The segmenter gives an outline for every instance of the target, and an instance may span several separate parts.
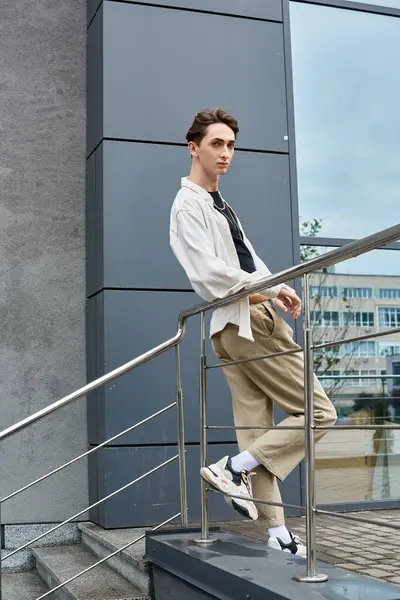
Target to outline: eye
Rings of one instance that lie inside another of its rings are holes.
[[[219,144],[219,142],[217,141],[215,141],[213,142],[212,143],[213,146],[218,146]]]

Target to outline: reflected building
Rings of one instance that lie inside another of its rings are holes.
[[[400,326],[400,276],[362,275],[331,272],[325,273],[315,273],[311,279],[311,305],[314,342],[318,344],[335,341],[343,343],[335,347],[314,352],[317,371],[325,388],[332,391],[339,406],[346,406],[345,398],[352,399],[358,393],[378,393],[392,390],[392,382],[384,376],[393,374],[392,362],[387,359],[397,355],[400,357],[400,333],[391,334],[380,338],[345,343],[345,339],[383,331]]]

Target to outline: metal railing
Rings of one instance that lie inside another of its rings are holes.
[[[0,600],[2,596],[1,564],[17,553],[27,548],[69,523],[76,520],[90,510],[96,507],[166,466],[177,460],[179,461],[181,511],[155,527],[150,531],[155,531],[181,516],[181,526],[186,527],[188,523],[187,511],[185,450],[183,408],[183,397],[181,388],[177,388],[177,400],[149,416],[99,444],[95,447],[42,476],[1,499],[0,506],[7,501],[38,483],[43,481],[58,472],[97,451],[101,448],[150,421],[156,417],[165,413],[174,407],[177,408],[178,442],[178,454],[172,457],[111,493],[81,510],[77,513],[5,555],[0,561]],[[113,557],[144,538],[144,534],[93,564],[39,597],[37,600],[41,600]],[[16,428],[9,428],[0,433],[0,439],[5,439],[28,425],[21,426],[20,422]],[[44,417],[44,411],[40,411],[27,420],[34,422]],[[177,347],[177,383],[180,384],[180,361]],[[53,411],[64,405],[65,398],[47,408],[53,407]],[[71,396],[76,399],[84,394],[74,394],[68,397],[68,402],[72,402]],[[38,417],[32,421],[35,416]]]
[[[369,335],[314,346],[310,324],[309,283],[309,274],[391,243],[400,239],[400,228],[399,224],[293,267],[284,270],[230,296],[207,303],[203,303],[179,314],[177,333],[173,337],[145,353],[108,373],[8,428],[0,432],[0,442],[54,412],[127,373],[174,347],[176,351],[177,401],[139,423],[136,424],[91,450],[2,499],[2,503],[57,472],[170,408],[176,405],[178,414],[178,454],[164,463],[63,522],[60,526],[77,518],[93,507],[115,495],[172,461],[179,459],[180,493],[181,511],[167,522],[180,516],[183,528],[188,525],[183,402],[179,346],[185,334],[187,318],[201,314],[200,401],[200,444],[201,466],[207,466],[207,429],[223,429],[227,426],[209,426],[207,422],[207,369],[218,368],[226,365],[207,366],[205,348],[205,312],[222,306],[292,279],[303,277],[304,297],[304,363],[305,389],[305,427],[286,427],[285,429],[305,429],[306,492],[306,506],[270,502],[262,499],[253,499],[257,503],[294,508],[306,511],[307,547],[307,573],[298,580],[306,582],[326,581],[327,577],[316,572],[316,514],[344,517],[341,513],[319,510],[315,504],[315,431],[319,429],[338,429],[339,427],[318,426],[314,425],[313,394],[313,350],[338,345],[352,340],[356,341],[400,332],[400,327]],[[212,543],[209,533],[207,486],[201,479],[201,493],[202,519],[200,543]],[[276,353],[244,360],[258,360],[303,351],[299,350]],[[346,518],[364,522],[382,524],[374,519],[360,519],[346,514]],[[385,429],[400,429],[400,425],[373,425]],[[128,546],[126,546],[90,567],[94,567]],[[274,429],[270,427],[247,426],[248,429]],[[31,544],[44,536],[40,536],[23,547]],[[366,429],[369,427],[360,425],[356,429]],[[68,583],[72,579],[59,585],[57,589]],[[341,429],[355,428],[344,425]],[[232,365],[245,361],[232,361]],[[391,525],[396,529],[400,529],[399,525]],[[54,589],[40,598],[53,593]],[[21,549],[7,555],[5,559]],[[231,429],[243,429],[238,426]],[[1,596],[1,582],[0,578],[0,600]]]

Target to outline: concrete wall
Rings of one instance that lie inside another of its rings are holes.
[[[85,228],[84,178],[85,174],[85,77],[86,0],[2,0],[0,4],[0,228],[0,411],[2,428],[11,425],[85,383]],[[86,402],[80,401],[2,443],[0,457],[0,484],[2,497],[87,449]],[[62,520],[86,506],[87,499],[87,466],[81,462],[2,506],[2,523],[27,523]]]
[[[272,270],[281,270],[297,261],[296,232],[290,177],[288,109],[285,62],[283,14],[281,0],[164,0],[160,2],[123,2],[93,0],[87,5],[91,20],[88,32],[88,105],[87,268],[88,377],[89,381],[174,335],[179,311],[200,302],[168,246],[169,212],[182,176],[187,175],[191,166],[184,136],[196,111],[218,105],[238,116],[241,128],[234,163],[228,175],[221,182],[221,191],[238,212],[249,236]],[[174,355],[163,355],[94,394],[89,400],[89,443],[94,446],[175,400]],[[172,411],[115,441],[90,460],[90,495],[94,501],[115,490],[176,452],[176,416]],[[158,523],[176,512],[178,480],[174,466],[103,504],[90,518],[106,527],[123,527]],[[182,375],[185,406],[190,520],[199,521],[199,376],[199,319],[190,320],[182,349]],[[211,424],[232,424],[230,393],[220,370],[209,374],[209,419]],[[210,455],[213,459],[238,451],[231,430],[210,434]],[[299,468],[282,485],[286,501],[297,504],[301,501]],[[212,500],[211,519],[233,518],[234,514],[220,497]],[[210,363],[215,360],[209,345],[207,351]]]

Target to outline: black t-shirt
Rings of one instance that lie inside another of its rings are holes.
[[[256,269],[253,258],[249,250],[243,240],[243,236],[235,215],[226,203],[222,199],[218,191],[214,192],[209,192],[214,201],[214,208],[220,212],[227,219],[240,264],[241,269],[249,273],[256,271]]]

